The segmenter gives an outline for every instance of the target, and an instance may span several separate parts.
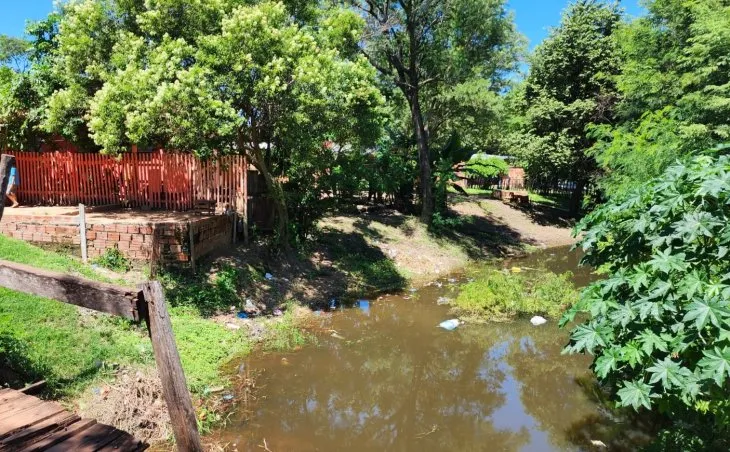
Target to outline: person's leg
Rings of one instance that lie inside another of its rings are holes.
[[[6,195],[11,201],[12,203],[12,208],[16,208],[20,205],[18,204],[15,187],[14,185],[10,187],[9,187],[8,191]]]

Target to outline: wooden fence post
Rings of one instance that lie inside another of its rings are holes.
[[[195,413],[187,386],[179,354],[176,345],[169,315],[165,303],[164,295],[161,284],[157,281],[141,283],[140,287],[148,307],[149,315],[149,330],[156,362],[162,384],[163,395],[166,402],[178,450],[182,452],[195,452],[203,450],[198,430]]]
[[[5,201],[5,197],[7,190],[10,172],[10,169],[15,166],[15,157],[11,155],[6,154],[2,154],[0,158],[0,185],[2,200],[0,204],[0,219],[2,218],[4,211]]]
[[[85,209],[85,205],[82,203],[80,203],[78,209],[79,207],[79,219],[80,241],[82,260],[84,263],[88,263],[87,247],[86,224]]]
[[[189,220],[188,224],[189,240],[189,247],[190,261],[193,275],[196,273],[195,255],[194,248],[194,239],[193,222]]]

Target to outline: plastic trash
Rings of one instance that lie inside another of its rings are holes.
[[[337,302],[335,298],[334,298],[330,300],[329,308],[331,309],[335,309],[337,305]]]
[[[437,305],[445,305],[450,303],[451,299],[447,297],[442,297],[444,296],[437,298]]]
[[[283,316],[283,313],[281,309],[276,309],[273,311],[273,315],[278,317]]]
[[[231,394],[226,394],[222,396],[222,399],[225,401],[230,401],[234,399],[234,396]]]
[[[364,300],[358,300],[358,306],[361,311],[366,314],[369,314],[370,304],[371,303],[367,300],[362,299]]]
[[[229,329],[233,330],[237,330],[241,328],[241,326],[233,323],[226,323],[225,326]]]
[[[460,321],[457,319],[452,319],[441,322],[438,326],[442,328],[450,331],[455,329],[460,325]]]
[[[412,293],[418,292],[417,291],[417,289],[415,288],[411,288],[408,290]]]
[[[456,278],[450,278],[449,277],[448,282],[453,284],[454,283],[457,281]]]
[[[241,311],[237,313],[237,317],[243,319],[247,319],[249,317],[247,313],[243,311]]]
[[[273,275],[269,273],[265,273],[264,278],[267,280],[272,280],[274,279]]]
[[[519,267],[512,267],[511,270],[512,273],[518,273],[522,272],[522,269]]]
[[[530,319],[531,324],[535,326],[539,326],[544,324],[548,321],[544,318],[540,316],[535,316]]]

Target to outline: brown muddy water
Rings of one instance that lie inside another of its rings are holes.
[[[633,450],[645,437],[631,428],[632,423],[596,402],[596,392],[587,357],[560,355],[567,336],[553,320],[536,328],[527,319],[482,325],[465,324],[450,332],[436,326],[451,317],[448,306],[438,304],[439,297],[454,297],[465,276],[442,279],[414,292],[383,297],[329,313],[320,313],[322,326],[334,335],[321,337],[318,343],[293,353],[277,353],[255,356],[241,363],[240,369],[258,372],[258,396],[248,420],[234,416],[218,438],[232,451],[514,451]],[[587,269],[576,271],[577,258],[565,249],[553,249],[499,265],[535,268],[546,264],[557,271],[574,270],[576,283],[584,283],[592,277]]]

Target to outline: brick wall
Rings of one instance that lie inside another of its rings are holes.
[[[93,258],[103,254],[106,249],[116,246],[129,259],[139,261],[156,261],[165,263],[188,262],[190,258],[188,223],[165,222],[155,223],[87,223],[87,252],[89,257]],[[80,245],[80,234],[76,216],[5,216],[0,224],[0,233],[12,237],[30,242]],[[223,215],[201,218],[192,222],[195,257],[201,257],[230,244],[232,235],[232,222],[229,216]]]

